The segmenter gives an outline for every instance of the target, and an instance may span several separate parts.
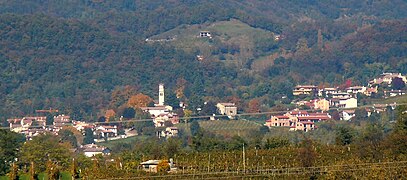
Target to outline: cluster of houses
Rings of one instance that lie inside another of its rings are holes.
[[[326,88],[319,88],[314,85],[299,85],[294,88],[293,93],[294,96],[313,96],[318,98],[308,101],[300,101],[296,104],[300,106],[303,105],[307,106],[312,109],[326,111],[330,108],[340,108],[349,109],[357,107],[357,94],[363,94],[369,97],[373,95],[378,93],[378,87],[384,85],[391,88],[392,81],[396,78],[400,78],[405,84],[407,81],[406,77],[401,75],[400,73],[383,73],[378,77],[368,82],[368,86],[355,86],[344,88],[343,89],[330,87]],[[384,90],[383,94],[385,98],[390,97],[406,94],[404,90],[395,90],[391,89],[389,90]]]
[[[265,126],[272,127],[288,127],[290,131],[303,131],[308,132],[308,131],[316,129],[315,123],[317,122],[330,120],[331,118],[330,114],[326,113],[310,113],[306,111],[302,111],[297,109],[296,110],[290,111],[282,115],[273,115],[270,119],[266,120]]]
[[[157,136],[161,138],[162,137],[166,138],[176,136],[178,135],[178,128],[172,125],[180,124],[179,116],[173,111],[173,107],[169,106],[170,105],[165,105],[165,93],[163,84],[159,84],[159,93],[158,102],[153,105],[155,106],[149,107],[141,107],[141,110],[150,114],[153,120],[155,127],[166,127],[161,131],[157,131]],[[216,106],[220,114],[228,117],[232,120],[237,114],[237,106],[233,103],[218,103]],[[180,102],[180,107],[185,108],[184,104]]]
[[[355,110],[358,106],[357,94],[363,94],[369,97],[378,93],[378,87],[380,86],[387,87],[383,89],[391,89],[392,81],[396,78],[400,78],[405,83],[407,82],[407,78],[399,73],[384,73],[368,82],[368,86],[355,86],[344,88],[333,88],[335,87],[319,88],[314,85],[299,85],[294,88],[293,93],[294,96],[315,97],[315,99],[307,100],[302,100],[295,103],[299,106],[305,106],[314,111],[320,111],[325,112],[332,108],[336,108],[339,109],[339,115],[341,120],[351,120],[351,118],[355,116]],[[269,127],[289,127],[290,130],[299,130],[307,132],[316,128],[315,124],[316,122],[325,121],[331,119],[331,115],[327,113],[310,113],[306,111],[302,111],[298,110],[290,111],[282,115],[271,116],[271,118],[266,121],[265,125]],[[385,109],[391,106],[394,110],[395,104],[377,104],[365,109],[369,116],[372,112],[379,113],[387,110]],[[385,98],[406,94],[404,90],[392,90],[383,90],[383,94]]]
[[[165,93],[164,86],[163,84],[159,84],[159,92],[158,103],[155,103],[153,107],[141,107],[141,110],[150,114],[153,120],[155,127],[165,127],[162,131],[157,131],[156,135],[160,138],[165,137],[163,138],[173,137],[178,135],[178,128],[173,125],[180,123],[179,122],[179,118],[177,113],[173,112],[173,107],[169,106],[170,105],[165,105]]]
[[[356,98],[357,93],[363,93],[372,92],[371,88],[368,91],[366,87],[357,86],[346,88],[345,90],[341,90],[338,88],[323,88],[319,89],[317,86],[311,85],[297,85],[293,91],[293,96],[306,95],[310,95],[317,96],[319,98],[308,101],[301,101],[297,102],[297,105],[304,105],[310,107],[311,109],[327,111],[331,108],[357,108],[357,96]],[[378,88],[373,88],[376,89]]]
[[[105,138],[106,137],[118,137],[118,130],[117,126],[102,125],[102,124],[98,125],[94,123],[88,123],[80,121],[71,120],[70,116],[61,114],[63,115],[53,116],[54,120],[52,125],[46,125],[46,116],[27,116],[22,118],[18,118],[8,119],[9,125],[10,130],[19,133],[26,135],[27,140],[31,140],[35,136],[42,134],[48,134],[46,133],[57,135],[60,130],[67,126],[72,126],[76,129],[84,134],[85,129],[88,128],[92,129],[95,137]]]
[[[61,130],[64,126],[68,125],[72,125],[71,124],[70,116],[65,115],[61,114],[63,115],[54,116],[54,120],[52,125],[47,125],[46,123],[47,117],[45,116],[28,116],[21,118],[16,118],[8,119],[9,126],[10,130],[19,133],[24,134],[27,139],[27,140],[31,140],[33,136],[46,133],[56,134],[57,135],[60,129]]]

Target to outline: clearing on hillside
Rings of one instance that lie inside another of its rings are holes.
[[[257,57],[269,55],[278,51],[273,49],[276,43],[274,39],[275,35],[274,33],[263,29],[251,27],[247,24],[235,19],[232,19],[228,21],[221,21],[210,24],[210,23],[194,25],[182,25],[163,33],[148,38],[147,42],[161,42],[170,43],[176,47],[185,51],[195,53],[202,56],[204,59],[219,60],[224,60],[227,62],[233,62],[242,64],[250,59],[257,59]],[[201,31],[209,31],[212,37],[199,37]]]

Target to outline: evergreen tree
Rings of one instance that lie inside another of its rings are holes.
[[[84,144],[91,144],[95,142],[94,139],[93,132],[91,128],[86,128],[85,131]]]

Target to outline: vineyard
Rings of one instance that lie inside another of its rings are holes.
[[[213,133],[225,136],[231,137],[236,135],[245,137],[250,134],[256,131],[258,131],[261,126],[261,125],[254,122],[249,121],[245,120],[233,120],[229,121],[200,121],[199,123],[200,125],[203,129]]]
[[[263,179],[307,179],[311,178],[332,179],[382,179],[386,178],[395,179],[402,179],[407,177],[407,161],[401,159],[395,160],[384,154],[380,161],[372,159],[354,158],[360,149],[352,147],[312,146],[308,146],[311,148],[290,147],[286,147],[267,150],[262,150],[252,149],[244,151],[222,151],[206,153],[184,153],[177,156],[174,159],[177,170],[169,173],[147,173],[136,170],[131,171],[118,168],[116,173],[121,173],[121,177],[125,179],[196,179]],[[101,177],[100,175],[91,177],[97,179],[114,179],[114,175],[103,174]],[[109,171],[112,172],[112,166]],[[103,165],[98,167],[103,168]]]

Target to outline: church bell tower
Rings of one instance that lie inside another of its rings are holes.
[[[165,101],[164,88],[164,84],[159,84],[159,101],[158,105],[163,106]]]

